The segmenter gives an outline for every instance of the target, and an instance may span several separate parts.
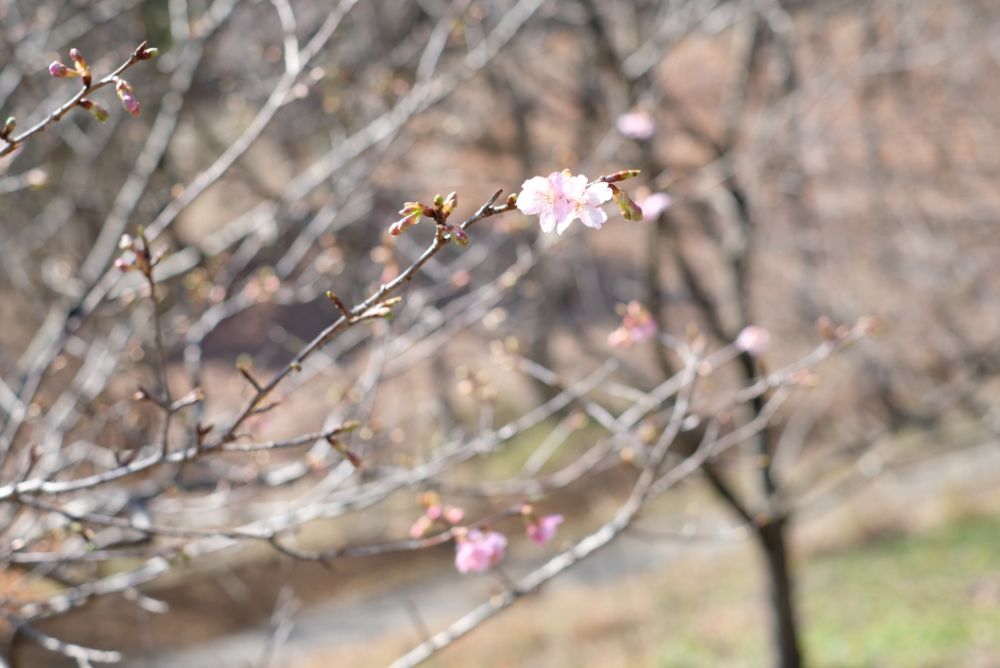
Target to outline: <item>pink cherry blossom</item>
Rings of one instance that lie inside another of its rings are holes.
[[[539,215],[542,231],[548,233],[554,231],[558,234],[563,233],[575,219],[579,218],[583,224],[598,230],[607,219],[607,215],[599,206],[612,198],[612,192],[608,184],[603,182],[589,183],[587,177],[583,175],[573,176],[569,170],[558,172],[554,172],[547,177],[534,177],[524,182],[516,204],[517,208],[526,215]]]
[[[737,347],[741,350],[755,357],[763,354],[766,350],[770,342],[770,333],[765,329],[756,325],[751,325],[744,328],[739,334],[735,342]]]
[[[664,211],[670,208],[672,204],[672,198],[667,193],[661,192],[656,192],[650,194],[640,201],[639,205],[643,212],[644,216],[647,220],[654,220]]]
[[[464,511],[461,507],[449,506],[444,509],[444,517],[447,522],[451,524],[458,524],[464,517]]]
[[[655,132],[656,127],[655,122],[651,116],[646,112],[642,111],[634,111],[620,115],[616,121],[616,127],[621,134],[629,138],[639,140],[645,140],[651,138]]]
[[[472,529],[456,543],[456,551],[455,566],[460,573],[483,572],[496,565],[504,558],[507,545],[507,539],[503,534],[493,531],[484,532],[477,529]]]
[[[543,545],[549,541],[554,537],[558,527],[565,520],[562,515],[555,514],[553,515],[547,515],[537,519],[528,524],[526,531],[529,538],[538,545]]]
[[[626,307],[621,326],[609,334],[608,344],[613,347],[623,347],[627,348],[634,344],[651,339],[657,333],[657,325],[650,312],[637,301],[632,301]]]

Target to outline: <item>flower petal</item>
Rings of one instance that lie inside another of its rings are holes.
[[[586,226],[596,229],[600,229],[607,220],[608,216],[603,210],[596,206],[586,206],[581,208],[579,212],[581,221]]]

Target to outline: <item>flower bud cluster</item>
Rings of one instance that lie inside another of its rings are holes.
[[[92,82],[92,75],[90,67],[87,61],[81,52],[75,48],[69,50],[69,55],[74,64],[72,69],[60,61],[53,61],[49,66],[48,70],[51,76],[59,78],[81,77],[84,86],[89,88]]]
[[[48,66],[48,71],[51,76],[58,78],[81,77],[85,90],[90,89],[93,82],[91,68],[83,54],[77,48],[73,48],[68,52],[73,64],[72,68],[60,61],[54,61]],[[111,79],[115,86],[116,93],[120,99],[124,109],[133,116],[138,116],[140,112],[140,104],[129,82],[117,76]],[[108,113],[104,107],[88,98],[84,97],[79,100],[78,104],[93,115],[95,119],[102,122],[107,121]],[[141,45],[137,51],[133,53],[133,61],[153,59],[159,55],[158,49]],[[97,87],[106,83],[102,81]]]
[[[620,327],[610,333],[608,337],[608,344],[613,347],[629,348],[634,344],[651,339],[657,333],[657,325],[651,313],[637,301],[633,301],[625,306],[622,323]]]
[[[414,522],[409,531],[411,538],[417,539],[426,535],[436,526],[442,527],[446,526],[451,527],[461,522],[465,515],[465,511],[461,508],[456,506],[443,506],[438,494],[434,492],[424,492],[418,496],[418,502],[424,509],[424,513]]]
[[[150,251],[149,245],[142,228],[140,227],[135,237],[128,234],[123,234],[119,242],[119,248],[124,253],[115,261],[114,266],[122,272],[138,271],[148,278],[152,278],[152,272],[162,259],[164,254],[162,251],[154,255]]]
[[[434,197],[432,207],[415,201],[405,203],[399,213],[401,218],[389,227],[389,235],[398,236],[421,221],[423,217],[428,217],[435,221],[440,235],[447,240],[453,240],[463,247],[468,246],[469,238],[466,232],[459,226],[452,225],[446,222],[457,206],[457,193],[451,192],[446,197],[439,194]]]

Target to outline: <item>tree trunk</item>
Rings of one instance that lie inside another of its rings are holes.
[[[797,621],[794,606],[794,593],[785,533],[788,518],[780,518],[771,521],[757,528],[756,533],[766,564],[768,596],[772,628],[772,643],[774,654],[774,667],[779,668],[801,668],[803,662],[798,640]]]

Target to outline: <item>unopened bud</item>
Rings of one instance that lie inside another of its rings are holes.
[[[454,228],[450,234],[451,238],[455,240],[459,245],[463,247],[467,247],[469,243],[469,237],[467,233],[463,230],[459,228]]]
[[[443,207],[444,203],[444,199],[442,195],[436,194],[433,201],[435,208],[439,209]]]
[[[159,56],[159,49],[154,47],[150,47],[143,50],[139,55],[139,59],[143,60],[153,59]]]
[[[407,229],[417,224],[421,219],[421,210],[417,210],[408,214],[404,214],[404,217],[392,224],[389,229],[389,233],[394,236],[398,236]],[[405,207],[403,211],[406,211]]]
[[[0,129],[0,138],[6,139],[12,134],[16,127],[16,119],[12,116],[8,117],[4,124],[2,129]]]
[[[328,437],[328,441],[333,448],[344,457],[356,468],[360,468],[362,464],[360,457],[355,453],[350,450],[342,443],[334,437]]]
[[[125,94],[120,97],[123,105],[123,106],[131,115],[136,116],[140,115],[140,105],[137,99],[132,94]]]
[[[75,65],[76,74],[82,77],[84,85],[89,87],[91,80],[91,72],[88,64],[81,52],[78,49],[74,48],[69,51],[70,58],[74,61]]]
[[[93,117],[100,122],[104,122],[108,120],[109,116],[108,111],[101,105],[86,98],[84,98],[79,101],[80,106],[90,112]]]
[[[613,183],[622,181],[636,177],[641,174],[641,170],[635,169],[629,169],[627,170],[622,170],[603,177],[599,180],[609,183]]]
[[[509,208],[512,208],[516,206],[517,198],[517,193],[511,193],[507,198],[506,203]]]
[[[414,213],[423,214],[424,206],[419,202],[405,202],[399,213],[402,216],[406,217],[414,214]]]
[[[138,101],[135,97],[131,85],[124,79],[117,78],[115,85],[116,92],[121,100],[123,107],[132,115],[137,117],[140,113],[140,106]]]
[[[62,78],[79,76],[78,72],[69,68],[64,64],[59,61],[53,61],[48,68],[50,75],[57,78]]]
[[[451,191],[445,199],[442,208],[442,213],[447,217],[453,212],[457,205],[457,193]]]
[[[612,186],[613,199],[618,206],[623,217],[627,220],[638,222],[643,220],[643,215],[642,210],[622,189]]]

